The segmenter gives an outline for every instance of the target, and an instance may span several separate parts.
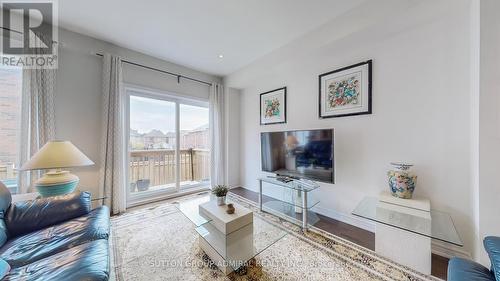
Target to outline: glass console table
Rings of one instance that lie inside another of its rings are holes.
[[[451,216],[449,214],[431,209],[430,200],[423,198],[417,198],[409,200],[394,197],[388,192],[382,192],[378,198],[374,197],[365,197],[357,206],[351,214],[376,222],[375,237],[375,251],[379,254],[391,259],[425,274],[430,274],[432,265],[432,245],[431,240],[435,239],[458,246],[464,246],[453,223]]]
[[[308,229],[308,225],[312,225],[319,221],[319,217],[313,212],[309,211],[320,202],[318,199],[312,196],[309,193],[317,189],[319,185],[313,181],[305,180],[292,180],[287,182],[281,181],[274,177],[268,177],[264,178],[259,178],[259,207],[261,211],[268,211],[284,215],[294,221],[301,221],[303,231]],[[288,197],[282,196],[282,198],[278,199],[273,196],[269,196],[272,199],[264,198],[263,189],[263,183],[269,184],[283,188],[292,192],[292,196]]]
[[[413,214],[407,212],[399,211],[398,208],[408,208],[402,206],[381,202],[378,198],[372,197],[365,197],[352,212],[352,214],[373,221],[428,237],[459,246],[464,246],[460,238],[450,215],[440,211],[434,210],[430,210],[430,219],[419,215]]]
[[[230,233],[225,234],[218,229],[215,225],[216,223],[199,211],[199,205],[203,204],[209,201],[211,197],[207,196],[193,200],[184,202],[180,202],[178,208],[186,217],[192,221],[195,226],[195,230],[199,235],[202,243],[208,243],[218,256],[222,258],[224,263],[221,267],[220,261],[212,260],[221,270],[227,274],[231,271],[237,271],[248,264],[246,263],[266,249],[274,244],[288,234],[285,231],[264,220],[255,214],[253,216],[253,223],[249,224]],[[228,198],[226,203],[233,203],[237,209],[242,207]],[[229,267],[230,270],[225,271],[223,267]],[[205,253],[211,257],[213,253]]]

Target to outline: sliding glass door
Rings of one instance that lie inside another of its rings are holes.
[[[197,105],[180,104],[179,108],[180,130],[180,157],[179,161],[180,167],[180,188],[187,188],[202,184],[208,185],[210,182],[209,172],[210,174],[209,164],[210,162],[208,129],[209,121],[208,108]]]
[[[208,105],[206,101],[191,100],[170,95],[147,90],[127,89],[127,98],[128,144],[127,163],[128,167],[127,202],[128,206],[150,201],[185,190],[209,185],[210,181],[208,130],[209,122]]]

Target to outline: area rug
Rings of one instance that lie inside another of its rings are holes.
[[[256,256],[244,271],[226,276],[213,265],[208,257],[200,250],[194,224],[178,209],[178,203],[210,196],[205,193],[175,199],[129,212],[112,218],[112,238],[111,236],[113,278],[117,280],[243,280],[251,281],[258,280],[397,280],[441,280],[434,277],[424,275],[379,256],[372,251],[333,235],[314,228],[304,233],[300,227],[281,218],[258,210],[254,203],[233,195],[232,199],[253,210],[255,215],[288,232],[286,236]]]

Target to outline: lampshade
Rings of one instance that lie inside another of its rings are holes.
[[[49,141],[27,162],[21,167],[21,170],[50,169],[93,165],[94,163],[76,147],[69,141]]]

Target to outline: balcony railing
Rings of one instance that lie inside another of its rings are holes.
[[[173,185],[175,182],[175,150],[168,150],[162,149],[160,150],[136,150],[130,152],[129,169],[129,178],[131,185],[131,191],[134,192],[136,186],[138,191],[143,191],[142,186],[150,186]],[[179,158],[180,172],[180,182],[203,182],[209,180],[210,166],[210,157],[209,150],[201,149],[187,149],[185,150],[180,150]]]

